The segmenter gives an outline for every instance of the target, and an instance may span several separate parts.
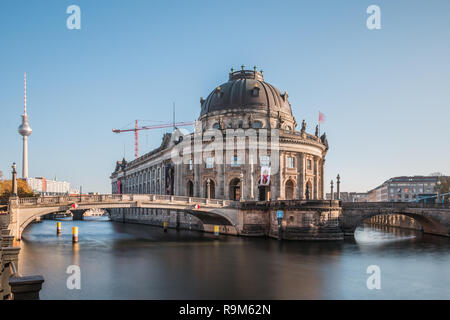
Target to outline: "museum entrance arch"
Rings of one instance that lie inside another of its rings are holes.
[[[285,198],[286,200],[290,200],[294,199],[294,184],[292,180],[287,180],[285,184]]]
[[[258,201],[269,201],[270,197],[270,184],[268,185],[261,185],[261,179],[259,179],[258,184]]]
[[[194,186],[192,181],[190,180],[188,180],[186,189],[187,191],[187,192],[186,196],[193,197],[194,195]]]
[[[241,186],[240,179],[238,178],[234,178],[236,179],[231,180],[230,185],[230,199],[232,200],[239,201],[241,197]]]

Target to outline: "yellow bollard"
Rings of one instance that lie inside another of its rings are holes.
[[[219,226],[218,225],[214,225],[214,234],[215,236],[219,236]]]
[[[78,227],[72,227],[72,242],[74,243],[78,243]]]
[[[61,235],[61,222],[57,222],[57,235]]]
[[[164,221],[163,224],[164,232],[167,232],[167,221]]]

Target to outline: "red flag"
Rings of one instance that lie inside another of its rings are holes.
[[[319,123],[323,123],[325,120],[325,115],[319,111]]]
[[[72,208],[76,209],[78,206],[79,205],[74,202],[72,205]]]

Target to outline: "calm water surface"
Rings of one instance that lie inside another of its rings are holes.
[[[30,225],[24,232],[19,260],[19,269],[22,274],[42,274],[45,279],[41,293],[41,299],[450,299],[450,239],[397,229],[386,229],[363,226],[358,228],[354,239],[337,242],[290,242],[268,239],[221,236],[217,239],[212,235],[195,232],[170,230],[165,234],[160,227],[117,223],[97,218],[91,220],[62,222],[62,236],[56,237],[56,221],[47,221]],[[81,290],[69,290],[65,284],[69,276],[66,272],[67,266],[76,264],[81,267]],[[369,265],[378,265],[381,269],[381,290],[367,290],[366,283],[368,276],[366,270]],[[71,245],[71,226],[79,226],[80,241],[77,245]]]

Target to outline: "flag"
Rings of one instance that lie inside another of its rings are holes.
[[[324,122],[325,120],[325,115],[319,111],[319,124]]]
[[[78,204],[74,203],[72,205],[73,210],[74,208],[75,210],[78,206]]]

